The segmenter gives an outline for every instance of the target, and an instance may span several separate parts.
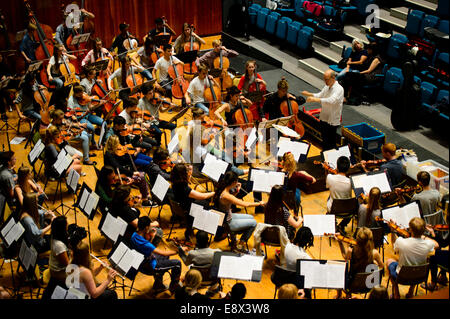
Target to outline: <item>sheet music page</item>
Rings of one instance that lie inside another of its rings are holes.
[[[114,264],[118,265],[118,264],[128,249],[128,247],[122,242],[121,241],[112,255],[111,254],[110,260],[115,263]]]
[[[79,208],[83,210],[85,209],[86,203],[89,196],[89,192],[88,189],[84,188],[81,198],[79,202]]]
[[[71,189],[72,189],[75,194],[77,188],[78,182],[80,178],[80,174],[73,169],[71,169],[69,175],[71,174],[70,184],[69,184]]]
[[[258,179],[260,175],[263,175],[265,171],[260,169],[252,169],[250,179],[250,181],[254,181],[253,182],[257,179]]]
[[[37,259],[38,253],[34,247],[32,245],[28,250],[29,259],[28,266],[28,267],[32,267],[32,266],[36,265],[36,261]]]
[[[137,270],[139,269],[139,267],[145,258],[144,255],[135,250],[131,250],[134,256],[133,260],[132,267]]]
[[[97,194],[93,191],[90,195],[90,201],[92,204],[92,210],[95,210],[97,207],[99,201],[99,197],[98,194]]]
[[[93,194],[89,194],[86,200],[86,201],[85,205],[84,210],[88,217],[90,217],[91,214],[93,209],[93,203],[92,199],[94,199],[90,196]]]
[[[335,234],[335,215],[304,215],[304,223],[303,221],[304,226],[309,227],[314,236],[322,236],[326,233]]]
[[[108,213],[105,218],[104,222],[101,229],[104,234],[109,238],[115,242],[117,239],[119,235],[119,227],[117,227],[116,219],[110,214]]]
[[[5,240],[8,246],[9,246],[15,241],[20,238],[20,237],[24,232],[25,230],[21,223],[20,222],[16,224],[15,224],[8,233],[5,237]]]
[[[31,252],[29,247],[27,245],[25,248],[24,255],[22,261],[23,265],[26,270],[29,270],[31,263]]]
[[[106,131],[107,123],[105,122],[103,122],[101,126],[101,128],[99,138],[97,142],[97,143],[98,148],[100,146],[99,144],[103,139]]]
[[[223,225],[223,222],[225,217],[225,213],[212,209],[210,209],[209,212],[213,213],[218,215],[219,217],[218,225]]]
[[[366,176],[365,174],[361,174],[357,175],[354,175],[350,176],[351,180],[352,180],[353,186],[355,189],[358,188],[363,188],[364,184],[365,183],[363,183]]]
[[[278,141],[277,146],[278,148],[285,147],[283,146],[291,141],[290,138],[284,137],[280,137]]]
[[[179,142],[179,137],[178,133],[175,133],[175,134],[172,138],[167,147],[169,154],[171,154],[175,151],[178,146]]]
[[[388,221],[391,220],[393,221],[400,226],[399,221],[400,223],[399,217],[401,220],[401,211],[399,206],[393,206],[395,207],[390,207],[382,210],[382,214],[383,218],[384,219]],[[402,226],[401,226],[402,228],[404,227]]]
[[[205,158],[204,165],[201,172],[211,178],[215,181],[217,182],[222,174],[224,174],[228,166],[228,163],[218,159],[215,156],[208,153]]]
[[[252,274],[253,272],[254,271],[262,271],[263,264],[264,260],[264,258],[265,257],[261,256],[244,255],[240,257],[242,263],[244,263],[250,267]]]
[[[327,264],[327,283],[326,287],[328,288],[343,289],[345,288],[345,269],[346,265],[345,262],[340,262],[328,261]]]
[[[11,218],[4,228],[1,231],[2,238],[3,237],[5,237],[10,230],[14,227],[15,223],[15,222],[14,218]]]
[[[256,142],[257,138],[256,131],[257,133],[256,128],[252,128],[252,129],[249,135],[246,143],[246,147],[249,149],[251,149],[254,143]]]
[[[402,210],[405,217],[406,217],[408,226],[409,226],[409,222],[412,218],[416,217],[421,218],[420,214],[420,210],[419,206],[417,202],[412,202],[402,207],[401,210]]]
[[[304,288],[305,288],[309,289],[313,287],[314,281],[313,275],[314,267],[320,262],[312,261],[300,261],[300,275],[305,277],[304,278]]]
[[[64,150],[60,150],[62,151],[58,154],[57,159],[53,165],[54,169],[60,174],[62,173],[62,169],[61,169],[63,158],[64,160],[65,155],[65,151]]]
[[[295,142],[288,140],[290,141],[285,141],[281,143],[279,143],[279,149],[277,155],[278,157],[282,157],[286,152],[291,152],[296,160],[298,161],[300,157],[302,154],[307,155],[309,144],[301,142]]]
[[[350,159],[351,155],[350,149],[349,149],[348,145],[346,145],[341,147],[336,150],[334,149],[326,151],[323,152],[324,158],[325,161],[329,163],[329,165],[333,168],[337,168],[337,159],[342,156],[344,156]]]
[[[118,265],[119,268],[125,273],[126,273],[129,271],[133,264],[134,263],[135,255],[131,249],[127,249],[127,250],[124,255],[121,259]]]
[[[19,252],[19,256],[18,254],[19,260],[23,263],[25,256],[27,248],[27,246],[25,242],[25,241],[24,239],[21,243],[21,246]]]
[[[286,126],[276,125],[278,124],[273,124],[273,127],[279,131],[284,135],[296,138],[299,138],[300,136],[298,133]]]
[[[54,290],[51,296],[51,299],[59,299],[57,300],[65,299],[67,292],[65,289],[58,285],[57,285]]]
[[[159,174],[152,189],[152,193],[161,201],[163,201],[165,197],[170,186],[170,183],[166,180]]]
[[[252,276],[252,270],[247,264],[243,263],[241,257],[227,256],[221,256],[220,263],[218,273],[218,278],[225,278],[245,280],[250,280]]]
[[[272,171],[268,172],[268,174],[270,187],[270,191],[272,187],[276,185],[284,185],[285,175],[283,172],[279,172]]]
[[[78,300],[79,299],[86,299],[86,294],[77,289],[73,288],[69,288],[69,289],[65,298],[66,299]]]
[[[366,192],[369,193],[371,188],[376,187],[378,187],[381,191],[383,193],[392,191],[391,187],[390,187],[387,175],[385,172],[379,174],[369,175],[368,177],[370,181],[368,184],[370,188]]]
[[[128,226],[128,223],[121,218],[122,217],[118,217],[117,216],[116,221],[117,228],[119,232],[118,234],[122,236],[124,235],[126,230]],[[115,241],[116,241],[118,236],[117,236]]]
[[[253,191],[265,192],[268,193],[270,192],[269,175],[269,174],[263,171],[259,171],[259,173],[255,174],[253,177],[254,181],[253,186]],[[255,172],[255,171],[256,170],[252,171]]]
[[[204,209],[200,216],[199,214],[194,218],[193,227],[202,230],[206,231],[207,233],[214,234],[216,233],[220,218],[218,214],[205,210]]]
[[[203,211],[203,206],[193,203],[191,205],[190,212],[189,214],[195,218],[198,216],[202,216],[201,215]]]

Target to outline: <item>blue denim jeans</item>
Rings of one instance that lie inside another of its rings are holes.
[[[149,70],[145,70],[140,73],[140,74],[146,78],[148,80],[152,80],[152,75],[150,71]]]
[[[83,158],[84,161],[88,161],[89,159],[89,143],[92,135],[86,132],[87,131],[82,131],[82,133],[75,138],[78,139],[82,140]]]
[[[148,165],[152,162],[152,158],[144,154],[140,153],[138,153],[134,160],[134,163],[139,166],[143,166],[143,167]]]
[[[232,219],[229,223],[229,226],[230,230],[234,233],[243,233],[240,239],[242,241],[247,242],[253,233],[253,232],[256,227],[257,223],[253,216],[251,215],[235,213],[232,213]]]
[[[41,118],[40,114],[36,112],[33,110],[27,110],[23,112],[23,113],[26,117],[31,118],[35,120],[41,120]]]
[[[205,113],[207,115],[209,115],[209,110],[208,106],[207,108],[205,104],[201,103],[197,103],[196,102],[195,107],[202,109]]]
[[[53,80],[49,81],[49,84],[55,85],[57,89],[58,89],[64,86],[64,81],[62,79],[58,78],[53,78]]]

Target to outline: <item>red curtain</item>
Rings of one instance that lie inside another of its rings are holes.
[[[193,23],[196,28],[196,34],[203,35],[219,34],[222,30],[222,0],[85,0],[85,9],[95,15],[95,35],[102,39],[106,47],[110,46],[115,35],[119,33],[118,25],[124,21],[130,25],[130,33],[141,39],[149,30],[154,28],[154,21],[156,17],[165,16],[169,24],[177,34],[181,34],[183,22]],[[27,0],[34,11],[36,17],[40,23],[50,25],[54,30],[62,21],[62,5],[68,5],[74,1],[68,0]],[[14,33],[25,28],[27,21],[27,12],[23,0],[0,1],[0,7],[5,15],[6,25],[9,31]],[[77,0],[79,6],[82,0]]]

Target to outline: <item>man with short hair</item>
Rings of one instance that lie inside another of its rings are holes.
[[[300,92],[302,95],[307,96],[306,102],[316,102],[322,105],[320,116],[321,130],[323,150],[328,150],[336,147],[336,130],[340,125],[343,106],[344,94],[344,89],[336,80],[336,72],[330,69],[324,72],[324,78],[325,85],[321,92],[314,94],[307,91]]]
[[[218,39],[212,42],[213,48],[213,50],[211,50],[206,53],[202,56],[198,58],[197,58],[196,62],[197,66],[201,66],[199,65],[204,64],[210,69],[214,69],[214,65],[213,63],[216,58],[219,57],[221,52],[223,57],[231,58],[239,55],[239,53],[233,50],[229,49],[222,45],[222,41]]]
[[[181,61],[176,57],[172,56],[172,47],[169,43],[163,46],[163,56],[157,60],[153,69],[152,74],[153,78],[157,79],[156,73],[159,69],[159,81],[154,84],[155,88],[160,91],[164,92],[165,96],[170,97],[171,99],[172,95],[171,91],[172,89],[172,81],[170,77],[168,72],[169,68],[172,64],[175,65],[180,64],[184,65],[182,61]],[[179,74],[179,76],[183,76],[183,74]]]
[[[399,289],[397,282],[397,278],[402,266],[418,266],[426,263],[428,254],[440,247],[437,242],[423,235],[426,228],[425,220],[415,217],[410,220],[409,225],[409,229],[412,237],[406,238],[399,237],[394,244],[394,252],[399,254],[398,261],[394,259],[388,259],[386,264],[390,274],[390,278],[392,285],[393,299],[400,299]],[[412,298],[415,286],[413,285],[409,287],[409,291],[406,295],[406,298]]]
[[[396,148],[395,144],[391,143],[387,143],[382,146],[381,151],[382,155],[386,162],[381,165],[380,168],[381,171],[386,170],[389,178],[391,182],[393,188],[400,185],[405,179],[405,171],[402,163],[400,159],[396,155]],[[366,161],[361,161],[361,166],[366,172],[367,170],[365,166]]]

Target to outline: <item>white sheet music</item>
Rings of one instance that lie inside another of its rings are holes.
[[[170,183],[166,180],[159,174],[152,189],[152,193],[161,201],[163,201],[170,186]]]
[[[318,261],[303,261],[302,259],[300,266],[300,275],[304,276],[304,288],[310,289],[313,288],[330,288],[337,289],[345,287],[345,262],[339,262],[329,261],[323,265]]]
[[[179,144],[179,137],[178,133],[175,133],[175,134],[172,138],[167,147],[169,154],[171,154],[175,151]]]
[[[412,218],[416,217],[420,218],[420,210],[419,206],[416,201],[411,203],[407,204],[402,207],[398,206],[390,207],[382,210],[382,215],[384,219],[388,220],[392,220],[399,226],[404,229],[407,229],[409,226],[409,222]]]
[[[231,256],[221,256],[219,268],[218,273],[218,278],[226,278],[251,281],[252,277],[253,271],[262,271],[262,266],[264,257],[260,256],[255,256],[245,255],[241,257]]]
[[[19,260],[23,261],[24,260],[27,248],[27,246],[24,239],[23,241],[22,239],[21,246],[19,252],[19,256],[18,254]]]
[[[128,223],[120,217],[117,217],[116,220],[117,227],[119,231],[119,235],[123,236],[125,233],[128,226]],[[115,242],[117,239],[116,237],[116,239]]]
[[[284,140],[278,143],[278,145],[279,149],[277,155],[277,157],[281,157],[287,152],[291,152],[293,155],[296,161],[299,161],[300,156],[303,155],[307,155],[309,149],[309,145],[308,143],[298,142],[294,142],[290,140]]]
[[[39,139],[36,143],[33,148],[29,154],[29,160],[32,164],[34,162],[44,149],[45,147],[43,144],[41,139]]]
[[[276,185],[284,185],[285,174],[282,172],[278,172],[261,170],[252,170],[252,174],[251,179],[254,183],[253,184],[253,191],[257,191],[261,192],[270,193],[273,186]]]
[[[191,205],[190,212],[189,214],[195,218],[200,215],[203,211],[203,206],[193,203]]]
[[[121,259],[124,255],[128,249],[128,247],[122,242],[120,242],[120,243],[114,252],[111,256],[110,259],[114,264],[118,265]]]
[[[99,142],[100,144],[103,140],[106,130],[107,126],[107,122],[105,120],[102,124],[100,132],[99,138],[97,142],[97,147],[100,148]]]
[[[12,243],[20,238],[24,232],[25,230],[21,223],[19,222],[14,225],[7,234],[8,235],[4,236],[6,243],[8,246],[9,247]]]
[[[226,162],[216,158],[215,156],[208,153],[205,158],[204,165],[201,172],[209,177],[215,181],[218,182],[221,175],[225,173],[227,168],[229,164]]]
[[[79,202],[79,208],[82,210],[84,210],[89,196],[89,193],[88,189],[84,188],[81,198]]]
[[[128,247],[125,253],[118,264],[118,268],[122,270],[125,274],[129,271],[133,264],[134,263],[135,255],[132,250],[131,251]]]
[[[246,143],[246,147],[249,149],[251,149],[252,148],[254,143],[256,142],[257,138],[256,132],[257,132],[256,128],[252,128],[252,129],[249,135]]]
[[[382,193],[391,192],[391,188],[388,180],[387,173],[383,172],[375,174],[369,175],[363,174],[349,177],[353,180],[352,181],[355,188],[363,188],[365,194],[368,194],[373,187],[378,187]]]
[[[133,261],[133,262],[131,266],[132,267],[137,270],[145,258],[144,255],[135,250],[132,250],[133,256],[134,254]]]
[[[67,290],[58,285],[57,285],[54,290],[51,296],[51,299],[59,299],[57,300],[65,299],[65,298],[67,294]]]
[[[116,242],[119,235],[119,231],[118,226],[116,222],[116,218],[114,218],[109,212],[106,216],[102,226],[101,230],[107,237],[115,242],[115,240]]]
[[[337,168],[337,159],[342,156],[344,156],[350,159],[351,155],[351,153],[348,144],[337,149],[333,149],[326,151],[323,152],[324,159],[330,166],[331,167],[335,169]]]
[[[335,234],[335,215],[304,215],[304,220],[303,225],[310,228],[314,236],[322,236],[326,233]]]
[[[340,288],[345,288],[345,269],[346,265],[345,262],[328,261],[327,264],[327,287],[329,288],[333,288],[337,289]]]
[[[10,142],[11,145],[18,145],[22,143],[26,138],[25,137],[21,137],[17,136],[13,138]]]
[[[69,288],[66,295],[65,299],[79,300],[80,299],[86,299],[86,297],[87,295],[79,290],[74,288]]]
[[[7,224],[3,228],[1,231],[2,238],[3,237],[5,237],[8,233],[14,226],[15,225],[15,221],[14,218],[11,218]]]
[[[273,124],[273,127],[283,134],[284,135],[295,138],[297,138],[301,137],[298,133],[286,126],[276,125],[278,124]]]
[[[220,218],[221,217],[217,214],[203,209],[202,213],[197,215],[194,219],[193,224],[193,228],[194,228],[205,231],[206,232],[214,235],[216,233]]]
[[[79,179],[80,179],[80,175],[76,170],[72,169],[69,171],[68,180],[68,184],[71,190],[75,193],[77,188]]]

